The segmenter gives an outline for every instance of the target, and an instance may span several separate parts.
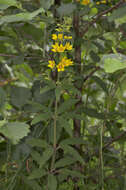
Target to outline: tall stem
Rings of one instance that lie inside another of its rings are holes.
[[[101,173],[100,171],[101,179],[101,185],[100,183],[101,187],[101,190],[104,190],[104,169],[103,156],[103,125],[101,125],[100,134],[100,163],[101,167],[100,165],[101,169]]]
[[[52,171],[54,166],[56,153],[57,139],[56,137],[57,133],[56,135],[57,129],[57,115],[58,103],[58,99],[56,93],[55,95],[56,99],[55,100],[55,106],[54,110],[55,108],[54,115],[54,120],[53,131],[54,135],[53,142],[53,147],[54,151],[51,164],[51,169]],[[58,76],[58,80],[57,78],[56,86],[58,86],[59,80],[59,74]]]
[[[57,116],[57,99],[56,97],[55,103],[55,107],[54,120],[54,139],[53,146],[55,150],[56,148],[56,130]]]

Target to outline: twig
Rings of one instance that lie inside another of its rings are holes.
[[[118,8],[119,6],[125,2],[125,0],[120,0],[117,4],[110,8],[102,12],[101,12],[97,15],[96,16],[93,20],[86,25],[83,31],[80,32],[80,36],[82,37],[88,30],[90,26],[91,27],[94,23],[96,23],[97,20],[102,16],[108,13],[113,11],[113,10]]]
[[[125,135],[126,135],[126,131],[124,132],[123,132],[118,136],[117,136],[111,140],[111,141],[104,145],[103,150],[110,146],[112,144],[116,141],[117,141]]]
[[[3,86],[8,85],[6,84],[10,83],[14,81],[17,81],[19,79],[15,78],[12,78],[14,79],[7,79],[3,81],[0,81],[0,87]]]
[[[98,66],[96,67],[95,68],[90,74],[89,72],[89,76],[88,74],[84,79],[83,82],[86,82],[97,70],[102,69]]]

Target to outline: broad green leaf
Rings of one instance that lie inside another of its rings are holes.
[[[31,190],[42,190],[41,186],[40,186],[36,180],[29,180],[29,179],[25,177],[26,178],[23,178],[24,183],[28,185],[29,186]]]
[[[80,163],[84,164],[84,160],[77,151],[78,150],[76,150],[72,147],[68,145],[61,144],[60,147],[65,151],[63,152],[69,155],[73,156],[73,158],[78,159],[76,160],[80,161]]]
[[[121,69],[125,69],[126,67],[126,56],[125,56],[121,54],[117,53],[118,54],[112,54],[104,55],[102,60],[104,64],[104,66],[105,72],[110,73],[112,73]]]
[[[23,31],[23,35],[25,39],[27,35],[31,36],[33,39],[34,40],[40,42],[42,41],[43,35],[43,30],[42,29],[37,27],[33,24],[29,23],[25,23],[24,26],[20,26],[21,31]],[[29,67],[29,65],[28,64],[24,64],[24,65]],[[32,75],[33,70],[31,73]],[[31,68],[30,69],[31,71]]]
[[[0,109],[2,109],[5,104],[6,98],[6,94],[4,90],[2,90],[4,89],[0,87]]]
[[[55,163],[55,168],[58,168],[68,166],[76,162],[78,160],[72,157],[67,156],[59,160]]]
[[[126,91],[126,79],[125,79],[121,81],[118,88],[117,87],[116,95],[121,101],[121,99],[124,100],[126,99],[126,93],[125,95]]]
[[[48,177],[48,190],[56,190],[57,188],[57,183],[56,176],[52,175],[54,174],[49,174]]]
[[[67,118],[59,117],[58,116],[58,121],[60,126],[64,128],[64,129],[69,135],[71,138],[73,135],[73,131],[69,121],[67,120],[65,119]]]
[[[53,148],[51,146],[44,151],[40,161],[40,167],[41,169],[44,165],[50,158],[53,154]]]
[[[67,100],[60,105],[58,109],[58,113],[62,113],[68,111],[70,109],[71,109],[72,106],[76,104],[78,100],[76,99],[69,99]]]
[[[82,109],[84,114],[89,115],[87,116],[99,119],[105,119],[105,117],[104,113],[101,113],[96,110],[97,109],[87,108],[85,107]]]
[[[54,138],[54,126],[52,121],[51,123],[48,127],[48,133],[49,143],[53,144]],[[58,126],[58,120],[57,122],[56,133],[56,137],[57,141],[57,143],[59,139],[62,134],[62,128],[59,124]]]
[[[52,86],[48,85],[49,86],[45,86],[45,87],[40,89],[40,93],[41,95],[49,91],[50,90],[54,89],[54,88],[53,84]]]
[[[54,2],[54,0],[45,0],[47,1],[43,0],[40,0],[41,7],[42,7],[47,10],[49,9]]]
[[[72,3],[66,3],[68,4],[63,4],[59,7],[57,9],[58,14],[61,16],[71,15],[74,11],[76,9],[76,5]]]
[[[126,46],[126,40],[122,40],[124,41],[120,41],[120,45],[122,49],[123,47],[125,50]]]
[[[33,160],[37,162],[39,164],[40,164],[41,158],[41,156],[39,152],[32,150],[31,155]]]
[[[0,128],[6,124],[8,122],[5,120],[0,120]]]
[[[60,173],[65,174],[65,175],[75,177],[83,178],[86,177],[82,174],[80,172],[67,169],[63,168],[65,169],[60,169]]]
[[[11,6],[18,6],[18,2],[15,0],[0,0],[0,10],[2,10],[6,9]]]
[[[29,129],[29,125],[26,124],[21,122],[13,122],[9,123],[1,127],[0,128],[0,133],[1,133],[11,140],[13,144],[17,144],[23,137],[27,136],[30,131]]]
[[[111,22],[122,17],[126,16],[126,5],[123,6],[119,8],[114,10],[110,16],[108,16],[108,20]]]
[[[120,24],[126,23],[126,14],[124,17],[116,19],[115,22],[117,25],[122,25]]]
[[[12,105],[17,106],[15,107],[20,108],[25,105],[25,104],[29,101],[27,100],[31,98],[31,93],[30,89],[23,87],[15,87],[17,86],[11,88],[11,101]]]
[[[31,13],[30,12],[20,13],[14,15],[10,15],[1,17],[0,21],[0,25],[4,24],[5,23],[20,22],[24,22],[29,21],[33,19],[35,17],[40,13],[44,12],[43,8],[41,8]]]
[[[99,79],[101,78],[97,76],[93,76],[92,79],[105,91],[108,95],[108,91],[106,83],[101,79]]]
[[[90,16],[93,16],[97,14],[98,13],[98,9],[94,7],[95,8],[91,8],[90,12]]]
[[[33,170],[28,178],[30,180],[37,179],[42,177],[46,175],[47,173],[45,170],[41,169],[37,169]]]
[[[49,112],[45,113],[42,113],[35,116],[34,119],[33,119],[31,124],[33,125],[41,121],[45,121],[52,118],[52,114]]]
[[[45,148],[49,146],[45,140],[34,138],[30,138],[32,139],[28,139],[27,142],[27,143],[33,147],[40,147]]]
[[[73,138],[69,138],[62,141],[61,141],[60,145],[69,145],[70,144],[71,145],[84,144],[84,140],[82,138],[78,138],[74,137]]]

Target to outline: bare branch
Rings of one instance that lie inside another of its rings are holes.
[[[100,17],[101,19],[101,15],[102,16],[110,12],[111,12],[116,9],[121,5],[126,2],[124,1],[126,0],[120,0],[117,4],[110,8],[102,12],[101,12],[97,15],[96,15],[94,19],[85,26],[83,31],[80,32],[80,36],[82,37],[88,30],[90,26],[91,27],[95,22],[96,24],[96,22]]]
[[[89,75],[86,76],[83,81],[86,82],[90,77],[91,79],[91,77],[97,70],[102,69],[98,66],[96,67],[95,68],[92,72],[91,70],[91,74],[90,72]]]
[[[112,144],[116,141],[117,141],[125,135],[126,135],[126,131],[124,132],[123,132],[118,136],[117,136],[111,140],[111,141],[104,145],[103,150],[110,146]]]

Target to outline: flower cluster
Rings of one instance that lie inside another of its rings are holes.
[[[67,67],[73,65],[73,61],[72,60],[67,58],[68,57],[63,57],[57,66],[57,68],[58,72],[63,71],[64,71],[64,67]]]
[[[60,52],[60,53],[65,51],[66,50],[72,50],[72,46],[68,41],[64,46],[62,43],[60,44],[57,42],[51,46],[54,48],[50,49],[54,52]]]
[[[58,34],[52,34],[52,39],[55,40],[63,40],[63,38],[65,39],[69,39],[67,40],[72,39],[72,36],[68,36],[64,35],[64,37],[62,33],[60,34],[56,35]]]
[[[90,0],[84,0],[80,1],[82,0],[76,0],[79,2],[83,5],[88,5],[90,2]]]
[[[67,58],[67,57],[64,56],[60,61],[58,65],[57,66],[54,60],[49,60],[48,63],[49,61],[48,67],[50,67],[52,69],[56,67],[58,71],[58,72],[63,71],[64,71],[64,68],[69,66],[73,65],[73,61],[72,60]]]
[[[101,4],[106,4],[107,2],[107,0],[102,0],[95,3],[98,5]]]
[[[58,64],[55,64],[57,63],[53,60],[49,60],[48,62],[48,64],[49,62],[48,67],[52,69],[57,68],[58,72],[63,71],[64,71],[64,68],[69,66],[73,65],[73,61],[70,59],[69,59],[64,55],[66,51],[71,51],[73,47],[72,46],[70,42],[68,41],[72,39],[72,36],[62,35],[64,34],[60,33],[58,34],[52,34],[52,40],[54,40],[54,44],[53,42],[51,51],[55,53],[63,53],[63,55],[58,57],[60,58],[58,59],[60,59]]]

